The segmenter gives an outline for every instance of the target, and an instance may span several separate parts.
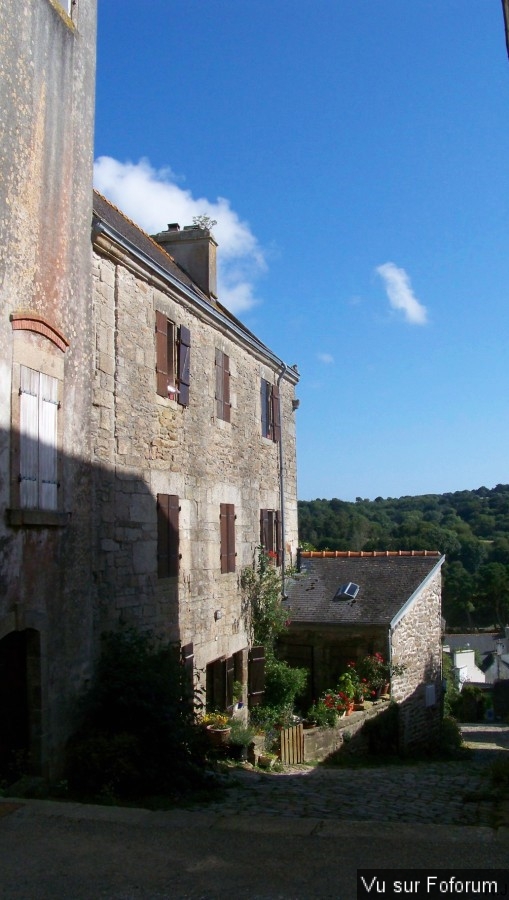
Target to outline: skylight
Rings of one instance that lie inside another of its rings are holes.
[[[340,586],[336,592],[333,599],[336,600],[355,600],[360,589],[360,587],[357,583],[349,582]]]

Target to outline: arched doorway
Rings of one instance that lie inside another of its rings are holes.
[[[41,699],[40,678],[40,644],[39,633],[32,629],[8,633],[0,642],[0,778],[12,782],[25,773],[38,773],[40,768]]]

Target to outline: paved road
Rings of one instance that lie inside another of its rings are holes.
[[[476,746],[473,760],[463,771],[449,763],[379,770],[299,771],[286,776],[242,775],[249,785],[234,787],[221,805],[167,812],[36,801],[0,801],[0,897],[4,900],[92,900],[223,900],[227,896],[244,900],[320,900],[324,898],[355,899],[357,868],[509,868],[509,826],[493,820],[493,804],[481,799],[488,785],[486,767],[495,754],[508,752],[509,729],[498,726],[473,726],[465,737]]]

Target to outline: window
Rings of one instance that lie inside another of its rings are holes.
[[[260,512],[260,542],[266,554],[273,559],[276,565],[281,565],[281,519],[280,512],[276,510],[261,509]]]
[[[58,379],[21,365],[20,373],[19,475],[18,473],[20,507],[30,509],[56,510],[58,505],[57,451],[57,420],[59,407],[58,394]]]
[[[184,406],[189,406],[190,368],[190,331],[183,324],[179,328],[162,313],[156,310],[156,359],[157,395],[172,399]]]
[[[261,410],[262,436],[270,439],[277,443],[280,439],[281,434],[280,413],[280,397],[277,385],[271,384],[262,378],[261,385]]]
[[[180,509],[178,495],[157,494],[157,526],[158,541],[157,546],[158,578],[177,577],[179,573],[179,513]]]
[[[235,546],[235,508],[233,504],[227,504],[225,503],[220,505],[220,555],[221,573],[235,572],[235,561],[236,557]]]
[[[216,388],[215,395],[217,407],[217,417],[227,422],[231,422],[230,409],[231,411],[230,396],[230,381],[229,358],[225,353],[220,350],[216,349],[215,354],[216,378]]]

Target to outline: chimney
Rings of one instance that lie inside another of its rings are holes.
[[[186,226],[182,231],[177,223],[168,224],[167,230],[151,236],[159,244],[173,257],[176,262],[191,278],[195,283],[209,298],[217,299],[216,252],[217,244],[209,230],[199,225]]]

